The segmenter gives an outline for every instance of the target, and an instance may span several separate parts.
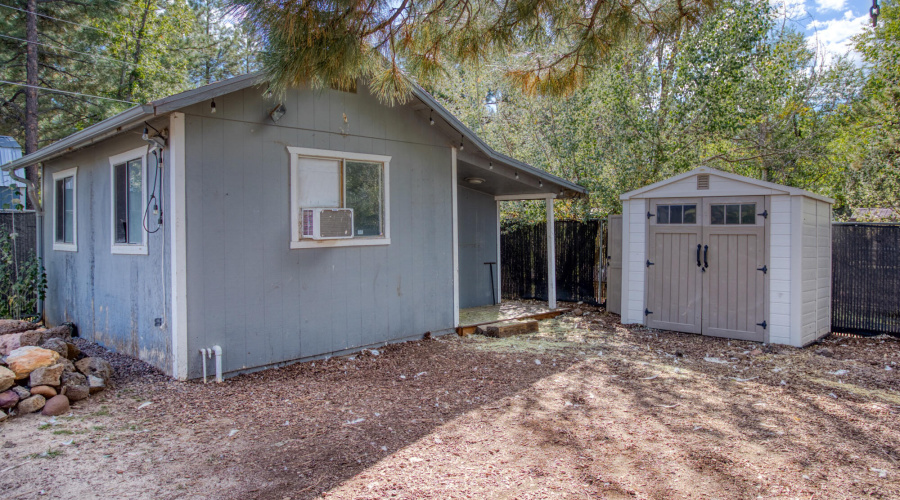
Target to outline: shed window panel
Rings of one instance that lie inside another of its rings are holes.
[[[116,244],[129,244],[138,245],[143,244],[143,226],[142,222],[143,208],[143,168],[141,159],[137,158],[129,161],[114,165],[113,170],[114,174],[115,194],[114,214],[115,240]]]
[[[710,206],[710,224],[715,225],[756,225],[756,203],[745,203],[743,204],[714,204]]]
[[[670,204],[668,205],[657,205],[656,224],[696,224],[696,212],[697,214],[696,204]]]
[[[75,212],[74,198],[75,194],[74,189],[74,176],[69,176],[55,180],[56,233],[56,242],[63,243],[74,243],[74,234]]]
[[[346,161],[344,170],[345,196],[345,207],[354,209],[354,226],[357,236],[383,236],[383,164],[377,163]]]

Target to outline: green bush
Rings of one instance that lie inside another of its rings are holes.
[[[11,234],[4,229],[0,228],[0,318],[12,318],[19,319],[36,316],[38,301],[45,298],[47,280],[42,263],[33,253],[23,262],[18,261],[15,250],[16,246],[16,234]]]

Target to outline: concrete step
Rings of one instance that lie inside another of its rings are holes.
[[[523,320],[510,320],[478,326],[477,333],[487,336],[501,338],[530,333],[534,333],[538,331],[538,321],[533,319],[525,319]]]

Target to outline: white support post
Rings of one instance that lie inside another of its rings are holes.
[[[548,273],[548,304],[551,309],[557,308],[556,293],[556,277],[555,254],[555,229],[554,206],[554,197],[546,197],[547,247]]]
[[[498,305],[502,302],[501,295],[502,292],[501,279],[501,219],[500,200],[496,201],[497,221],[497,241],[496,274],[497,278],[496,287],[496,305]]]
[[[457,149],[451,146],[451,189],[452,211],[452,264],[453,268],[452,272],[453,284],[453,314],[454,328],[459,327],[460,306],[459,293],[459,264],[458,213],[457,153]]]
[[[186,267],[187,256],[186,235],[186,164],[185,114],[176,112],[170,115],[169,162],[169,206],[168,219],[164,222],[169,225],[170,234],[171,299],[172,366],[172,376],[179,380],[186,380],[188,376],[187,313],[187,290]]]

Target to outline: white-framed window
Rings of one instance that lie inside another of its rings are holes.
[[[53,250],[77,252],[77,167],[52,173],[53,191],[53,208],[54,212],[53,221]]]
[[[390,156],[354,153],[294,147],[287,147],[290,157],[291,241],[290,248],[311,248],[351,246],[388,245],[390,241]],[[301,211],[316,208],[353,209],[351,237],[340,239],[315,239],[303,236],[301,223],[312,224],[311,216],[305,218]]]
[[[147,234],[143,227],[143,215],[147,205],[146,182],[146,168],[147,146],[138,148],[110,157],[111,213],[111,254],[147,254]]]

